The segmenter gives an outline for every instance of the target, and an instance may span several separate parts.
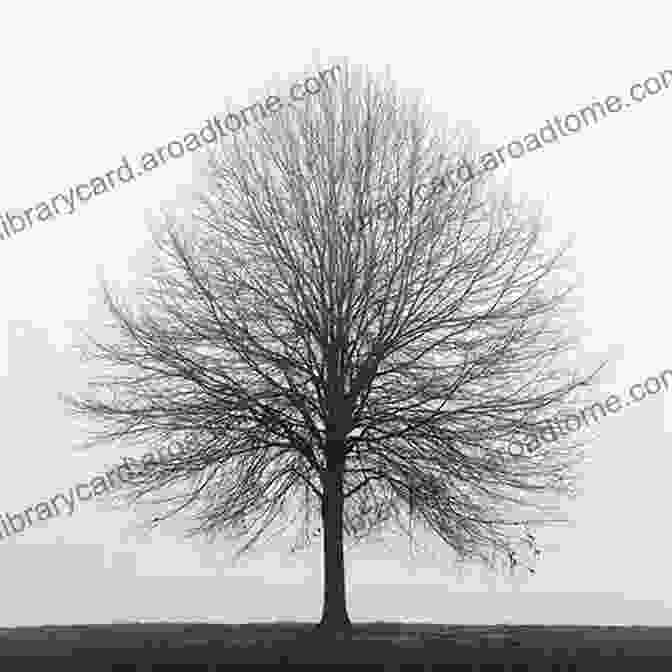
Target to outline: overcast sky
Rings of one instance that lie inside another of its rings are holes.
[[[303,78],[317,57],[323,65],[349,60],[381,72],[388,66],[400,87],[423,91],[440,126],[467,120],[479,131],[481,143],[500,145],[534,131],[554,115],[567,114],[611,95],[626,96],[631,85],[670,67],[669,28],[660,3],[509,2],[392,4],[379,2],[220,4],[192,1],[188,3],[99,3],[93,13],[79,3],[15,3],[3,12],[0,212],[28,207],[119,166],[123,154],[132,160],[195,129],[213,114],[246,106]],[[672,460],[664,417],[672,404],[672,389],[603,419],[588,450],[581,497],[564,507],[574,524],[545,530],[539,538],[545,551],[534,577],[511,580],[471,566],[457,573],[450,550],[433,541],[426,552],[410,560],[405,539],[362,547],[346,554],[351,618],[469,623],[672,624],[672,588],[668,567],[668,483]],[[193,183],[194,165],[187,156],[79,206],[74,214],[55,217],[0,242],[0,395],[4,427],[0,512],[15,513],[89,479],[120,456],[110,448],[84,455],[72,449],[83,433],[64,412],[58,393],[80,389],[86,379],[71,348],[80,327],[95,329],[103,316],[97,288],[99,271],[123,288],[134,278],[137,253],[148,241],[147,223]],[[582,281],[585,368],[606,356],[612,361],[594,398],[600,401],[672,366],[668,328],[669,218],[672,88],[500,168],[498,179],[510,177],[515,191],[543,201],[556,236],[576,235],[575,253]],[[149,537],[136,532],[138,514],[91,502],[0,542],[3,577],[0,625],[191,619],[238,622],[280,619],[318,620],[321,606],[321,548],[290,556],[285,544],[271,543],[234,567],[231,544],[182,540],[187,520],[176,520]]]

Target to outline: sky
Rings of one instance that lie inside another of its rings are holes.
[[[158,5],[118,2],[87,12],[81,3],[16,3],[3,13],[3,103],[0,115],[0,214],[25,209],[122,164],[199,128],[211,115],[247,106],[275,91],[281,93],[320,64],[349,62],[390,74],[402,89],[423,94],[440,128],[468,121],[485,145],[501,146],[537,130],[555,115],[565,115],[611,95],[626,96],[631,85],[671,68],[667,24],[657,2],[607,4],[515,2],[395,5],[343,1],[331,8],[313,3],[222,5],[194,1]],[[672,460],[666,433],[672,398],[662,390],[593,426],[582,473],[582,496],[562,505],[572,524],[543,530],[538,538],[544,551],[535,576],[507,577],[470,564],[458,571],[450,549],[428,538],[426,550],[409,558],[407,539],[394,537],[346,552],[349,609],[353,620],[395,620],[477,624],[511,623],[672,625],[672,585],[668,574],[667,482]],[[101,274],[131,295],[149,239],[148,224],[157,220],[163,207],[180,200],[194,182],[194,154],[171,162],[53,218],[0,242],[0,397],[5,428],[0,486],[0,512],[13,514],[88,480],[119,459],[120,452],[106,447],[85,453],[75,448],[86,430],[66,414],[58,394],[83,389],[88,375],[73,350],[81,329],[96,330],[105,318],[98,287]],[[89,501],[60,516],[0,540],[3,579],[0,626],[194,619],[232,623],[319,619],[322,598],[320,545],[292,555],[287,544],[273,540],[236,565],[231,542],[184,539],[190,521],[177,518],[149,535],[138,528],[144,512]],[[668,218],[671,88],[507,164],[496,173],[518,193],[543,202],[553,238],[575,237],[574,254],[581,277],[581,322],[586,331],[578,364],[588,370],[604,358],[610,360],[593,399],[603,400],[672,367],[667,326]]]

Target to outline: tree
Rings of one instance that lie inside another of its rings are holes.
[[[118,441],[146,446],[171,442],[182,449],[173,459],[137,468],[127,484],[131,501],[184,484],[179,506],[152,520],[153,525],[188,507],[198,511],[192,534],[246,536],[245,552],[277,521],[299,522],[300,544],[308,543],[322,525],[324,570],[323,628],[348,628],[343,541],[361,540],[391,524],[408,533],[411,519],[438,535],[461,558],[518,563],[521,542],[538,552],[532,528],[548,521],[558,495],[572,495],[580,455],[575,446],[556,444],[513,458],[508,447],[530,435],[538,423],[575,406],[577,389],[592,381],[565,365],[576,342],[567,336],[571,289],[566,280],[568,244],[553,252],[543,250],[541,210],[489,187],[489,174],[481,172],[458,184],[439,177],[446,167],[472,166],[472,146],[458,133],[448,139],[430,132],[426,114],[416,102],[406,102],[394,86],[367,73],[341,70],[337,86],[326,88],[299,107],[292,107],[208,155],[207,183],[194,206],[188,225],[169,215],[154,235],[157,258],[137,310],[127,306],[102,284],[119,338],[107,343],[91,338],[87,356],[112,366],[112,372],[95,380],[88,395],[66,397],[70,410],[96,422],[89,444]]]

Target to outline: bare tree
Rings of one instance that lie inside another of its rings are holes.
[[[575,407],[577,388],[592,381],[566,366],[576,341],[567,337],[571,306],[565,273],[568,245],[550,253],[542,246],[542,211],[488,187],[488,174],[479,172],[459,184],[437,177],[473,159],[473,148],[458,134],[447,139],[434,134],[420,105],[406,102],[394,85],[363,72],[341,70],[337,86],[326,87],[301,106],[288,109],[208,156],[208,185],[198,199],[188,226],[170,217],[155,235],[157,259],[137,311],[125,305],[103,286],[120,337],[107,344],[91,339],[88,356],[113,366],[112,372],[94,382],[91,395],[66,397],[71,411],[98,422],[89,443],[179,444],[183,451],[169,460],[138,468],[127,483],[130,500],[186,485],[174,499],[180,505],[153,519],[153,525],[189,506],[198,522],[190,534],[246,536],[248,550],[276,521],[297,523],[302,546],[323,529],[324,593],[321,626],[348,628],[343,540],[361,540],[391,524],[408,533],[411,519],[437,534],[462,559],[517,562],[524,542],[538,554],[533,529],[555,516],[557,496],[573,494],[580,455],[575,446],[558,443],[514,459],[508,451],[512,442],[522,442],[540,421]]]

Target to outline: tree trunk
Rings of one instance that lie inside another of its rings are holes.
[[[323,542],[324,591],[322,617],[318,629],[339,632],[348,631],[351,627],[351,622],[347,613],[343,540],[343,464],[326,470],[323,475],[323,492],[324,496],[322,504]]]

